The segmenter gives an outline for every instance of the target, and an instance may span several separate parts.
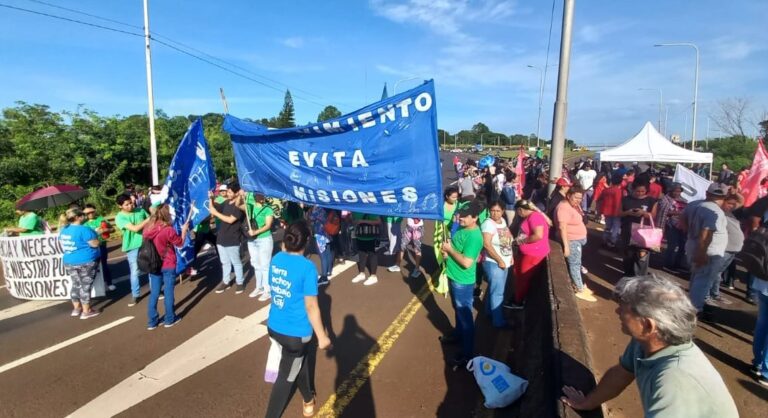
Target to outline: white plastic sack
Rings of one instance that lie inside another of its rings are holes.
[[[270,337],[271,345],[268,354],[264,378],[265,382],[270,383],[274,383],[276,380],[278,375],[280,362],[281,361],[282,347],[277,341]]]
[[[501,408],[510,405],[523,395],[527,388],[529,382],[511,373],[507,365],[498,361],[482,356],[477,356],[467,363],[467,370],[473,373],[477,383],[483,393],[485,400],[484,406],[487,408]]]

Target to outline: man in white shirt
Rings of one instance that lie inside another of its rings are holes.
[[[587,163],[578,171],[575,177],[577,182],[580,184],[584,191],[582,203],[582,208],[585,214],[587,213],[591,205],[594,192],[593,184],[598,172],[593,170],[591,164]]]

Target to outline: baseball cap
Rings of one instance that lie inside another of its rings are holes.
[[[224,184],[223,184],[218,187],[219,192],[220,191],[226,191],[228,189],[226,185]]]
[[[478,217],[481,209],[478,203],[473,202],[468,205],[462,207],[456,212],[460,218],[468,216]]]
[[[727,192],[725,187],[718,183],[711,183],[706,192],[708,194],[716,196],[726,196]]]
[[[562,187],[571,187],[572,185],[570,181],[568,179],[564,177],[560,177],[556,182],[556,185]]]

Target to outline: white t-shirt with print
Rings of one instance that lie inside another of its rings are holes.
[[[490,218],[488,218],[483,223],[481,227],[481,233],[488,233],[493,235],[491,242],[492,245],[497,254],[502,258],[507,266],[510,266],[512,262],[513,252],[513,237],[503,217],[501,223],[497,223]],[[486,256],[485,261],[497,262],[489,256]]]

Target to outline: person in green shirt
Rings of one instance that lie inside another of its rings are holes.
[[[269,299],[270,290],[269,283],[269,266],[271,261],[274,244],[271,229],[274,219],[274,211],[266,202],[265,195],[258,193],[246,192],[243,209],[247,213],[251,228],[249,228],[247,245],[251,264],[254,270],[256,287],[248,296],[252,298],[259,296],[260,302]]]
[[[705,355],[692,340],[696,325],[696,311],[689,298],[677,284],[661,276],[650,275],[623,278],[615,285],[614,296],[618,303],[617,313],[621,323],[621,331],[632,337],[618,364],[608,370],[595,388],[586,396],[580,391],[570,386],[564,386],[562,401],[576,410],[590,410],[599,408],[601,404],[618,396],[635,379],[637,383],[645,417],[666,418],[688,417],[707,418],[737,418],[739,415],[733,399],[720,375]]]
[[[352,218],[355,225],[355,230],[356,236],[355,241],[358,252],[358,260],[357,265],[359,274],[352,279],[352,283],[357,283],[362,281],[365,286],[375,285],[378,282],[377,275],[378,262],[376,252],[376,241],[380,234],[381,221],[380,216],[360,213],[353,213]],[[366,279],[365,271],[367,265],[369,275]]]
[[[42,220],[35,212],[19,210],[17,208],[16,213],[20,218],[17,227],[9,227],[5,229],[6,233],[15,234],[20,236],[37,235],[44,233],[43,223]]]
[[[108,267],[107,237],[116,230],[101,216],[97,215],[95,206],[92,204],[86,204],[83,213],[86,217],[86,221],[82,225],[92,228],[97,234],[99,243],[100,258],[100,262],[103,279],[106,286],[109,291],[113,291],[117,288],[113,285],[111,273]]]
[[[478,217],[482,207],[476,203],[472,203],[457,210],[460,228],[441,248],[442,254],[446,262],[446,274],[448,278],[450,294],[455,312],[455,329],[453,333],[440,337],[443,344],[461,343],[461,353],[453,359],[454,366],[464,366],[474,355],[474,322],[472,309],[474,298],[474,289],[476,278],[477,259],[483,247],[483,239],[481,231],[478,225]]]
[[[149,214],[143,209],[135,208],[134,203],[129,195],[124,194],[115,199],[120,210],[115,218],[116,227],[122,232],[123,236],[122,249],[126,254],[129,266],[132,298],[128,305],[133,306],[137,303],[140,296],[140,282],[138,264],[137,260],[138,256],[138,252],[143,240],[141,232],[149,219]]]
[[[393,272],[400,272],[400,267],[399,267],[401,260],[400,256],[401,252],[401,231],[402,217],[390,216],[386,216],[385,220],[387,228],[387,232],[389,241],[388,251],[384,255],[395,255],[394,264],[388,268],[388,271]]]

